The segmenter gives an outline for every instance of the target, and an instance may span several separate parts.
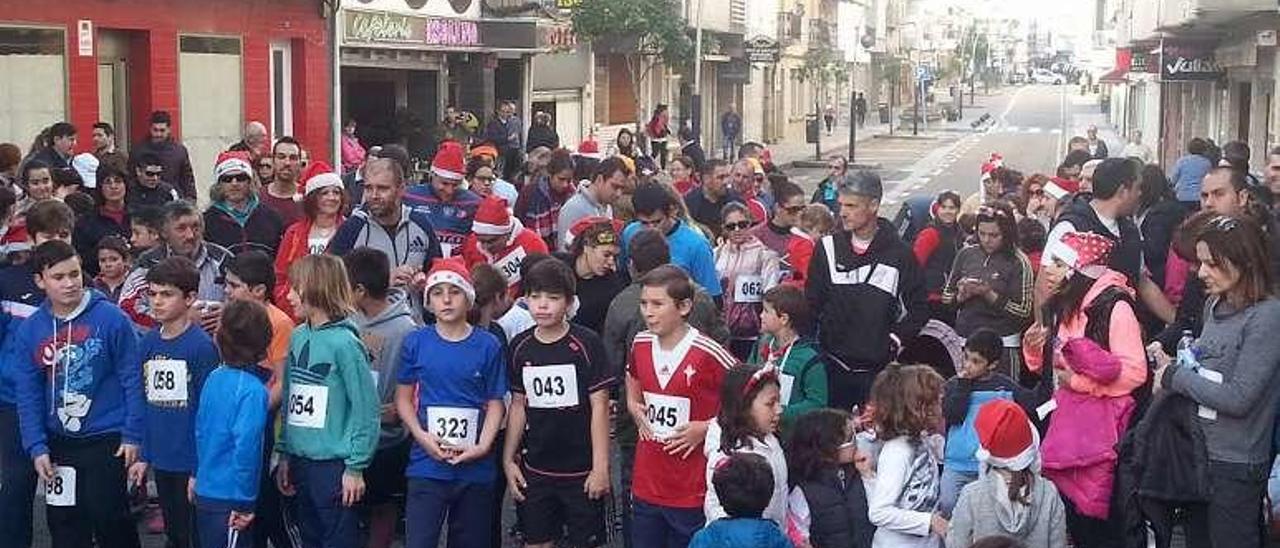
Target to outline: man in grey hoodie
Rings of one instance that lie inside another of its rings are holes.
[[[411,441],[397,416],[393,400],[403,338],[418,327],[411,313],[408,296],[402,289],[389,287],[390,264],[386,254],[373,248],[359,247],[345,255],[343,259],[351,285],[357,310],[352,318],[359,329],[361,338],[370,356],[371,374],[375,381],[380,403],[380,434],[374,459],[364,475],[367,485],[365,502],[370,509],[370,545],[389,545],[394,535],[397,513],[394,503],[395,496],[404,494],[407,486],[405,475]]]

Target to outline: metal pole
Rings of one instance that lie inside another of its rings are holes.
[[[817,87],[815,83],[815,99],[814,103],[815,107],[815,112],[814,125],[816,130],[814,144],[815,160],[820,161],[821,159],[821,137],[823,132],[820,102],[818,98]]]
[[[695,32],[696,36],[695,45],[694,89],[691,99],[692,130],[695,136],[702,142],[702,120],[701,89],[703,45],[702,26],[703,0],[697,0],[696,6],[697,12],[695,16]]]
[[[855,161],[856,151],[857,125],[856,113],[854,108],[856,97],[856,86],[852,84],[856,82],[856,75],[853,82],[850,86],[849,130],[848,151],[848,160],[851,164]]]
[[[918,135],[920,114],[920,98],[922,87],[922,82],[917,76],[915,88],[913,93],[914,97],[913,106],[913,125],[912,134],[913,136]]]

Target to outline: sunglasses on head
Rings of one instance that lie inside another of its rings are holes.
[[[728,231],[743,230],[751,227],[752,225],[750,221],[742,221],[734,223],[724,223],[723,228]]]
[[[1010,213],[1004,210],[988,206],[980,206],[977,212],[977,216],[980,218],[1008,218]]]
[[[246,183],[251,180],[250,176],[246,174],[234,174],[230,175],[226,175],[219,178],[219,182],[226,183],[235,182]]]

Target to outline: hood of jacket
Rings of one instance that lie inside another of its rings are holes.
[[[365,324],[367,329],[376,329],[377,327],[402,317],[412,320],[412,312],[409,305],[409,299],[407,293],[403,290],[399,288],[392,288],[388,290],[387,299],[388,305],[384,310],[375,316],[368,318]]]
[[[1047,492],[1046,482],[1033,479],[1030,489],[1029,499],[1030,503],[1026,504],[1010,500],[1007,481],[1003,475],[998,472],[987,470],[978,481],[987,482],[993,499],[996,503],[993,509],[1000,527],[1010,535],[1017,538],[1027,538],[1037,523],[1041,506],[1040,502],[1053,494]]]
[[[40,305],[40,312],[47,315],[57,321],[64,322],[72,322],[81,317],[86,315],[101,303],[108,301],[107,297],[99,291],[92,289],[86,289],[79,305],[74,309],[65,317],[58,317],[54,314],[50,300],[46,298]]]

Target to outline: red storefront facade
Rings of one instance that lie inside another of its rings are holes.
[[[12,141],[25,148],[39,128],[65,118],[80,129],[80,148],[90,148],[89,128],[99,120],[114,122],[123,148],[146,137],[150,112],[168,110],[174,118],[174,131],[190,148],[198,180],[207,183],[216,148],[235,143],[246,120],[266,123],[273,138],[286,134],[295,136],[316,159],[330,159],[332,147],[332,43],[323,0],[62,0],[55,2],[8,2],[0,18],[0,70],[11,83],[0,85],[0,120],[0,141]]]

